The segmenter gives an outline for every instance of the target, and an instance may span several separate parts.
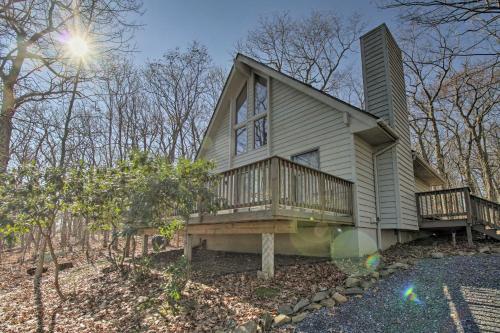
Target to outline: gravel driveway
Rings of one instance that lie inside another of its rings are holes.
[[[323,309],[308,316],[297,328],[296,332],[340,332],[344,333],[367,332],[487,332],[500,332],[500,255],[455,256],[442,259],[423,259],[414,267],[406,271],[399,271],[387,278],[380,281],[378,285],[365,293],[362,298],[352,298],[346,303],[331,310]]]

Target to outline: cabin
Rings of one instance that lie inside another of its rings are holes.
[[[262,253],[262,274],[272,277],[274,270],[274,254],[334,257],[358,257],[384,249],[398,242],[407,242],[420,236],[422,229],[450,227],[457,228],[466,227],[470,234],[473,221],[473,204],[477,216],[481,210],[489,227],[500,225],[499,205],[474,196],[465,189],[443,190],[444,181],[437,172],[411,149],[410,130],[401,51],[386,25],[382,24],[360,38],[366,111],[309,86],[242,54],[237,55],[196,157],[215,161],[219,181],[215,186],[218,211],[214,214],[194,214],[187,225],[185,253],[190,259],[192,246],[201,245],[211,250]]]

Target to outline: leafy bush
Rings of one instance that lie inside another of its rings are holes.
[[[175,309],[176,306],[181,298],[181,292],[185,287],[187,283],[188,279],[188,260],[183,256],[168,267],[165,271],[165,277],[166,283],[162,286],[166,294],[167,300],[171,308]]]

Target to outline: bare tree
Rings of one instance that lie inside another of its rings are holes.
[[[147,64],[147,68],[145,72],[147,85],[147,90],[151,95],[154,106],[162,112],[158,115],[161,126],[159,137],[160,151],[166,155],[171,162],[181,156],[192,157],[198,148],[201,136],[206,126],[214,104],[213,98],[217,93],[213,92],[223,85],[214,81],[223,77],[220,73],[214,72],[214,67],[205,47],[195,42],[184,53],[177,49],[166,53],[162,58]]]
[[[346,64],[346,59],[354,50],[363,27],[358,14],[346,19],[341,18],[332,12],[322,12],[314,11],[305,18],[295,19],[285,12],[261,18],[257,27],[249,32],[246,38],[237,43],[236,51],[244,53],[288,75],[328,93],[337,94],[343,87],[343,81],[347,77]]]
[[[2,104],[0,114],[0,170],[6,170],[10,155],[9,148],[11,140],[13,116],[26,103],[54,98],[72,92],[65,84],[67,80],[73,81],[74,72],[68,71],[68,57],[61,42],[69,35],[83,34],[79,38],[84,38],[95,45],[95,49],[99,49],[99,56],[109,51],[117,51],[126,46],[128,26],[124,17],[128,13],[139,9],[139,2],[127,0],[109,0],[99,1],[91,0],[73,1],[39,0],[21,1],[3,0],[0,5],[0,78],[2,90]]]
[[[497,56],[500,50],[498,45],[500,26],[499,15],[500,17],[500,5],[499,1],[479,0],[466,1],[462,0],[432,0],[428,1],[402,0],[381,0],[380,4],[382,8],[399,10],[401,19],[406,22],[410,21],[422,26],[432,27],[454,25],[454,30],[456,35],[470,35],[469,41],[467,47],[463,47],[458,55],[463,56]]]

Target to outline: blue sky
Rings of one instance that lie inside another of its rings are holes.
[[[138,23],[145,25],[135,35],[135,44],[138,51],[134,56],[136,63],[142,63],[148,59],[158,58],[168,50],[177,47],[184,48],[193,40],[199,41],[206,46],[215,63],[226,68],[231,65],[231,51],[238,40],[244,37],[249,29],[253,29],[257,24],[260,16],[283,10],[287,10],[295,17],[306,15],[313,9],[320,10],[331,10],[337,13],[340,17],[347,16],[357,13],[362,16],[368,30],[385,21],[390,28],[395,29],[396,25],[393,11],[379,10],[373,0],[347,0],[343,1],[335,0],[261,0],[251,1],[224,0],[144,0],[144,7],[145,13],[137,19]]]

